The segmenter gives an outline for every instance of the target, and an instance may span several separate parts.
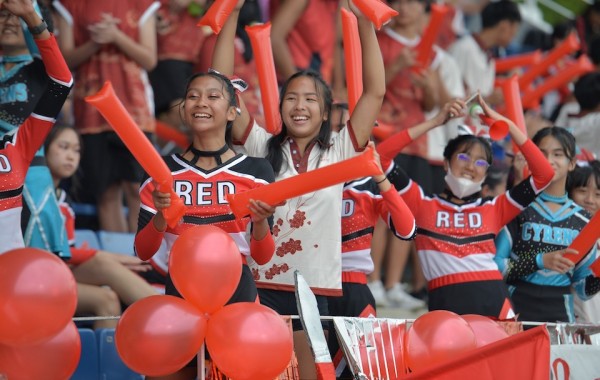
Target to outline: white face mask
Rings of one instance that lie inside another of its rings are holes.
[[[483,179],[479,182],[475,182],[466,178],[457,177],[453,174],[449,168],[445,177],[446,183],[451,191],[457,198],[461,199],[469,196],[481,191]]]

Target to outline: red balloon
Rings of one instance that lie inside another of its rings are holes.
[[[77,302],[76,283],[71,271],[65,263],[55,255],[39,249],[31,248],[19,248],[0,255],[0,343],[11,345],[20,345],[37,343],[54,336],[64,328],[74,315]]]
[[[478,347],[474,332],[466,321],[458,315],[450,311],[436,310],[427,313],[417,318],[410,329],[408,330],[406,344],[406,358],[408,366],[412,372],[422,370],[452,358],[458,354]]]
[[[293,344],[291,331],[280,315],[268,307],[259,304],[246,302],[227,305],[209,318],[206,344],[211,357],[219,369],[229,377],[238,380],[256,380],[273,379],[284,371],[288,365],[292,357]]]
[[[477,343],[477,347],[481,347],[494,342],[505,338],[509,336],[505,329],[501,327],[498,323],[487,317],[474,314],[461,315],[462,317],[467,322],[474,332]]]
[[[227,232],[218,227],[207,225],[201,225],[192,227],[184,231],[177,239],[173,245],[170,256],[169,271],[175,286],[183,297],[202,311],[212,313],[223,307],[232,296],[239,284],[242,268],[242,261],[240,252],[236,244]]]
[[[164,376],[175,372],[182,368],[195,357],[203,343],[206,332],[206,317],[189,303],[178,297],[162,295],[156,295],[139,300],[126,309],[119,321],[115,333],[115,342],[117,350],[124,363],[130,368],[139,373],[150,376]]]
[[[79,334],[76,325],[71,320],[56,335],[40,342],[30,345],[16,346],[0,345],[0,376],[4,375],[11,380],[26,380],[35,379],[58,380],[68,379],[74,372],[79,362],[81,351],[81,343]]]

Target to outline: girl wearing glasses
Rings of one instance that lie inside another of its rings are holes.
[[[596,249],[592,249],[577,265],[563,256],[567,253],[573,251],[567,248],[589,220],[590,214],[582,207],[569,198],[566,187],[569,173],[575,169],[576,163],[575,152],[576,148],[574,136],[562,127],[547,127],[537,132],[532,139],[553,166],[553,177],[550,184],[529,207],[524,210],[500,232],[496,241],[497,251],[496,260],[509,286],[512,301],[516,311],[524,321],[558,322],[575,322],[574,304],[572,291],[578,295],[580,299],[587,300],[600,290],[600,280],[592,275],[589,266],[595,259]]]
[[[477,314],[502,319],[514,317],[506,286],[494,260],[495,252],[494,238],[501,228],[521,212],[550,183],[553,173],[552,168],[539,150],[514,123],[494,111],[479,96],[479,101],[486,114],[493,119],[506,121],[509,125],[511,137],[528,161],[532,177],[505,193],[493,198],[481,198],[481,188],[492,160],[491,146],[485,138],[472,135],[461,135],[449,141],[443,152],[446,188],[441,194],[433,195],[427,194],[398,167],[388,174],[414,215],[418,226],[415,243],[428,284],[429,298],[429,310],[447,310],[460,314]],[[378,150],[383,160],[390,159],[412,141],[432,129],[446,122],[448,118],[462,116],[465,104],[462,100],[456,100],[445,105],[441,112],[432,119],[391,137],[379,145]]]

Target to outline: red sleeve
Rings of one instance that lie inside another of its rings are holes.
[[[251,256],[259,265],[263,265],[269,262],[275,250],[275,245],[272,234],[268,233],[262,240],[258,240],[251,238],[250,247]]]
[[[19,140],[18,145],[24,159],[28,162],[32,160],[36,152],[42,145],[47,135],[50,131],[68,95],[73,84],[73,79],[70,71],[58,47],[55,37],[51,34],[49,38],[40,40],[36,38],[35,42],[40,52],[47,74],[51,78],[45,91],[40,97],[32,113],[20,127],[17,135]]]
[[[413,238],[416,231],[415,219],[411,211],[392,184],[392,187],[386,191],[381,193],[382,196],[385,203],[385,208],[391,218],[394,232],[404,239],[409,239]],[[388,220],[388,215],[381,215],[383,220]]]
[[[65,86],[70,87],[73,80],[71,72],[68,67],[60,50],[53,34],[47,39],[36,39],[34,40],[38,48],[46,70],[46,72],[51,79],[57,82],[62,82]]]
[[[381,164],[383,168],[389,167],[390,163],[401,151],[403,149],[410,144],[412,141],[407,129],[393,135],[386,139],[382,142],[377,145],[376,149],[380,156]]]
[[[532,175],[536,193],[537,193],[549,185],[554,175],[554,170],[543,154],[535,144],[529,139],[524,144],[519,147],[525,158]]]
[[[143,229],[138,232],[135,238],[134,244],[134,248],[136,253],[139,258],[145,261],[149,260],[159,249],[164,236],[164,232],[159,231],[155,228],[154,224],[151,220]]]

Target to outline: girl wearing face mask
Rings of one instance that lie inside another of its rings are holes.
[[[586,300],[600,290],[600,279],[593,277],[588,267],[595,258],[595,248],[576,265],[563,256],[572,250],[567,248],[589,220],[590,214],[581,207],[569,199],[566,188],[568,174],[575,168],[575,138],[565,129],[557,127],[548,127],[538,131],[532,139],[549,161],[554,171],[554,175],[550,184],[536,199],[531,205],[524,210],[509,224],[502,230],[497,239],[497,255],[496,260],[508,284],[515,310],[523,321],[562,322],[575,322],[572,291],[576,293],[582,300]]]
[[[549,183],[553,174],[552,169],[539,150],[514,123],[489,108],[480,96],[479,101],[486,114],[493,119],[507,121],[512,138],[524,155],[530,166],[532,177],[505,193],[493,198],[481,198],[481,187],[492,159],[491,148],[486,139],[471,135],[461,135],[450,141],[444,151],[444,165],[447,172],[445,179],[447,186],[443,193],[436,195],[427,194],[398,167],[388,174],[415,216],[418,228],[415,243],[428,284],[430,310],[448,310],[460,314],[477,314],[502,319],[514,317],[506,286],[494,260],[495,251],[494,238],[501,228],[524,209]],[[390,159],[413,140],[430,130],[446,122],[449,117],[457,117],[463,114],[465,102],[459,100],[447,103],[434,118],[389,138],[377,147],[382,158]]]

